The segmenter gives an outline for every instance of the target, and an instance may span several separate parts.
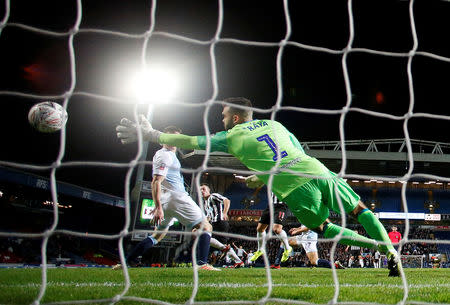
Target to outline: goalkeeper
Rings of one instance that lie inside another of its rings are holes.
[[[399,276],[399,270],[401,266],[397,252],[393,247],[386,231],[382,224],[375,216],[363,203],[360,198],[345,181],[329,170],[318,160],[305,154],[302,150],[297,147],[297,139],[281,123],[271,120],[253,120],[252,103],[247,99],[239,97],[226,99],[222,113],[225,131],[220,132],[210,137],[210,150],[229,153],[238,159],[251,170],[258,172],[256,180],[249,181],[250,186],[256,187],[267,184],[271,175],[269,171],[273,171],[272,190],[279,199],[287,203],[288,207],[302,224],[327,238],[336,237],[342,230],[343,236],[339,243],[349,245],[356,245],[367,248],[378,249],[386,254],[388,259],[389,276]],[[149,122],[141,114],[138,125],[125,118],[121,120],[120,125],[116,127],[117,135],[123,144],[131,143],[138,140],[138,128],[142,131],[143,140],[188,149],[207,149],[207,136],[190,136],[179,134],[169,134],[153,129]],[[328,218],[330,209],[339,213],[338,195],[341,201],[344,211],[358,220],[373,239],[366,238],[350,230],[331,223]]]

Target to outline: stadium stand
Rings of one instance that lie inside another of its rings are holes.
[[[57,195],[61,205],[58,228],[86,233],[86,239],[63,234],[55,234],[49,240],[47,252],[49,263],[57,265],[76,265],[80,266],[97,265],[111,266],[118,261],[117,240],[97,240],[89,238],[89,233],[113,234],[119,232],[123,225],[123,209],[120,198],[99,193],[87,196],[85,192],[92,191],[70,185],[60,184],[61,193]],[[9,231],[25,232],[38,232],[46,228],[51,223],[53,206],[43,202],[50,202],[48,181],[38,176],[1,168],[4,180],[0,180],[0,187],[5,194],[0,200],[2,207],[0,226]],[[41,239],[0,238],[0,264],[20,264],[39,265],[41,261]],[[245,187],[243,183],[232,182],[223,193],[231,200],[231,211],[236,210],[259,212],[268,205],[267,191],[265,187],[258,193]],[[361,195],[362,200],[369,203],[376,198],[377,204],[374,208],[374,212],[403,212],[399,187],[378,187],[374,198],[374,185],[366,186],[355,186],[356,191]],[[424,255],[429,261],[429,254],[441,253],[443,258],[450,258],[450,246],[441,244],[419,243],[408,242],[402,246],[402,255]],[[428,229],[423,221],[411,221],[408,239],[432,239],[450,240],[450,231],[431,229],[439,223],[428,224]],[[429,188],[424,184],[419,188],[407,188],[408,212],[428,213],[425,203],[430,197]],[[247,236],[254,236],[259,213],[250,213],[251,217],[231,217],[231,232]],[[436,205],[435,213],[450,214],[450,205],[444,204],[450,200],[446,187],[432,189],[434,202],[443,203]],[[307,259],[302,249],[297,249],[293,256],[286,262],[285,266],[305,266]],[[190,248],[183,245],[177,249],[175,263],[186,264],[190,262]],[[241,246],[248,252],[257,250],[256,241],[250,241],[232,237],[229,241]],[[338,245],[334,259],[348,265],[349,257],[344,246]],[[148,253],[143,260],[144,265],[171,263],[161,261],[161,256],[154,253]],[[271,239],[267,246],[270,262],[274,261],[279,244],[278,239]],[[320,258],[330,259],[329,255],[332,244],[322,242],[318,245]],[[385,220],[386,228],[395,224],[403,235],[405,231],[403,220]],[[373,252],[363,248],[365,266],[373,266]],[[288,214],[285,230],[299,225],[296,219]],[[361,232],[365,231],[349,218],[348,226]],[[330,217],[338,223],[341,217],[333,212]],[[428,267],[432,265],[428,261],[424,264]],[[105,219],[114,219],[114,221],[105,221]],[[449,266],[444,262],[443,267]],[[219,265],[224,263],[218,260]]]

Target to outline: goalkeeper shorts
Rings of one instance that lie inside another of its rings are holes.
[[[288,195],[284,200],[288,205],[291,211],[303,225],[311,229],[315,229],[325,222],[329,215],[330,209],[340,214],[340,210],[337,195],[341,199],[344,211],[348,213],[354,210],[357,206],[360,198],[346,182],[342,178],[338,178],[335,173],[329,171],[325,177],[318,179],[313,179],[297,188]],[[334,188],[337,187],[337,194]]]

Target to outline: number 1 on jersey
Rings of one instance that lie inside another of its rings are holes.
[[[271,149],[274,152],[273,161],[277,161],[278,157],[277,151],[278,151],[277,147],[275,143],[270,137],[268,134],[265,134],[261,136],[256,139],[261,142],[262,141],[266,142],[267,144]],[[286,151],[281,151],[280,154],[281,158],[283,158],[287,156],[288,155]]]

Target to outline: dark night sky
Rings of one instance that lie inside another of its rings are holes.
[[[0,91],[8,90],[43,95],[60,95],[71,87],[67,37],[55,38],[7,25],[0,34]],[[208,44],[202,46],[171,38],[152,37],[146,53],[149,62],[168,61],[184,72],[183,86],[177,100],[188,105],[157,106],[153,122],[155,129],[176,123],[187,135],[203,134],[204,107],[191,107],[209,99],[213,92]],[[123,116],[131,117],[133,108],[129,103],[118,103],[75,95],[69,100],[64,161],[81,161],[128,162],[136,155],[136,145],[122,146],[116,138],[114,128]],[[346,96],[342,67],[342,56],[287,46],[283,55],[283,106],[294,106],[315,109],[337,110],[345,106]],[[129,70],[140,63],[140,54],[143,40],[91,33],[78,33],[74,39],[76,70],[76,90],[129,100],[123,89]],[[258,108],[267,109],[274,105],[277,97],[276,60],[278,48],[248,46],[219,42],[215,49],[219,90],[218,99],[230,96],[244,96],[250,98]],[[382,56],[359,52],[348,54],[347,62],[353,99],[351,106],[377,112],[400,116],[407,113],[410,102],[406,70],[408,58]],[[410,23],[408,1],[356,0],[352,2],[355,32],[352,48],[365,48],[393,52],[408,52],[414,46]],[[57,158],[60,142],[59,134],[41,134],[31,129],[27,122],[27,112],[32,105],[43,100],[0,94],[3,109],[0,124],[3,145],[0,151],[0,160],[28,164],[49,165]],[[290,41],[337,50],[345,49],[349,36],[347,1],[289,1],[292,30]],[[277,42],[283,39],[286,32],[282,1],[238,1],[224,0],[224,19],[221,37],[254,41]],[[201,40],[211,40],[216,30],[218,3],[212,0],[193,1],[165,0],[158,1],[155,31],[163,31]],[[97,28],[139,35],[149,29],[151,1],[112,1],[84,0],[80,29]],[[447,97],[450,80],[450,63],[416,55],[412,65],[415,99],[413,113],[424,112],[450,116]],[[413,7],[418,40],[418,50],[450,58],[450,2],[418,0]],[[35,1],[11,0],[9,23],[21,23],[51,31],[64,32],[73,26],[76,16],[76,1]],[[281,110],[276,117],[302,141],[339,140],[339,115],[334,115]],[[97,167],[65,167],[57,170],[57,179],[119,196],[123,196],[125,169]],[[404,138],[403,121],[381,118],[352,111],[347,114],[344,128],[347,139]],[[449,142],[449,121],[413,118],[408,123],[410,138]],[[211,132],[222,130],[219,106],[208,115]],[[0,19],[5,15],[3,4],[0,9]],[[150,147],[149,156],[158,148]]]

